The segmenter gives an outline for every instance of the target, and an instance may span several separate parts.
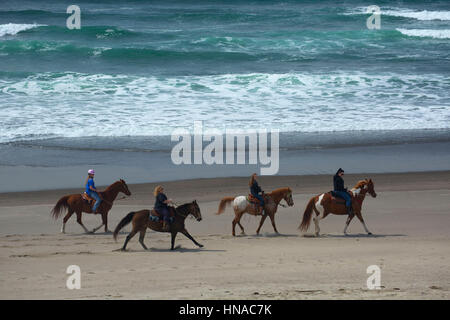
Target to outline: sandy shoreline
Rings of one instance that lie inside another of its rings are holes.
[[[450,246],[450,171],[390,174],[346,175],[346,184],[353,185],[359,178],[372,177],[379,197],[366,199],[363,213],[368,227],[376,236],[366,236],[360,223],[354,219],[349,229],[351,236],[343,237],[344,217],[331,216],[321,221],[322,237],[303,237],[297,229],[307,201],[312,195],[330,190],[331,176],[286,176],[260,177],[260,183],[266,191],[287,185],[293,189],[295,206],[291,208],[280,208],[275,218],[281,235],[275,235],[269,220],[263,225],[262,236],[254,236],[260,218],[245,216],[242,221],[248,235],[231,237],[232,212],[230,208],[220,216],[215,215],[218,202],[222,196],[247,194],[247,178],[198,179],[164,183],[167,193],[179,203],[198,199],[204,221],[187,220],[187,227],[191,234],[206,247],[199,249],[181,234],[177,238],[178,251],[171,252],[169,235],[147,232],[145,242],[151,249],[145,252],[135,238],[129,244],[129,253],[114,251],[123,244],[126,232],[120,233],[118,244],[107,234],[86,235],[73,217],[68,223],[66,236],[59,234],[61,220],[52,222],[49,212],[57,199],[67,193],[81,192],[77,189],[6,193],[0,194],[0,299],[26,299],[179,299],[342,299],[450,299]],[[154,204],[150,194],[155,183],[130,185],[131,198],[118,201],[109,214],[111,230],[125,214],[133,210],[150,207]],[[72,264],[79,265],[82,273],[81,290],[67,290],[65,269]],[[381,268],[381,290],[368,290],[366,268],[374,264]],[[100,216],[83,215],[83,220],[90,229],[100,224]]]

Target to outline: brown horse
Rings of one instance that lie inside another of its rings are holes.
[[[171,232],[171,250],[174,250],[175,239],[178,232],[180,232],[192,241],[199,247],[203,247],[203,245],[197,242],[188,232],[185,227],[185,220],[191,213],[198,221],[202,220],[200,209],[195,199],[193,202],[188,203],[178,206],[175,210],[175,215],[174,220],[170,225],[170,230],[168,231],[163,230],[163,225],[161,221],[152,221],[150,218],[151,210],[143,210],[136,212],[131,212],[122,219],[116,227],[113,235],[115,240],[117,241],[118,232],[125,226],[132,222],[132,230],[128,235],[121,250],[125,252],[127,244],[136,233],[140,232],[139,241],[142,246],[145,250],[149,250],[143,242],[147,227],[158,232]]]
[[[267,216],[269,216],[271,220],[274,231],[278,234],[275,223],[275,219],[274,217],[281,200],[285,200],[289,206],[293,206],[294,204],[292,197],[292,192],[290,187],[276,189],[268,194],[264,194],[264,208],[266,214],[262,216],[259,226],[256,232],[258,235]],[[242,234],[245,234],[244,229],[240,222],[241,218],[245,212],[255,216],[261,215],[257,206],[249,202],[245,196],[239,196],[237,197],[224,197],[221,201],[219,205],[217,214],[221,214],[225,209],[227,204],[233,202],[233,206],[235,217],[232,223],[232,235],[235,236],[235,227],[237,223],[242,230]]]
[[[311,198],[306,207],[301,224],[300,224],[299,229],[303,231],[307,230],[309,226],[313,211],[315,212],[315,216],[313,218],[315,225],[315,235],[318,236],[320,231],[319,224],[319,220],[323,219],[330,213],[338,215],[346,215],[347,211],[344,200],[334,198],[329,191],[328,193],[321,194]],[[344,234],[347,235],[347,229],[350,222],[353,218],[355,214],[363,225],[366,232],[370,235],[372,234],[367,228],[361,214],[362,204],[368,192],[374,199],[377,195],[374,189],[374,184],[372,180],[364,179],[366,180],[359,181],[351,190],[352,199],[353,215],[348,216],[344,230]]]
[[[108,186],[104,192],[99,192],[99,194],[102,199],[101,203],[95,214],[101,214],[102,218],[102,223],[99,227],[95,228],[90,232],[88,230],[83,224],[81,218],[82,212],[89,213],[93,213],[91,205],[84,200],[82,198],[81,194],[77,194],[67,195],[59,199],[52,211],[52,214],[56,221],[64,208],[69,210],[64,218],[61,230],[61,233],[65,233],[65,226],[68,220],[72,215],[75,212],[77,216],[77,222],[82,226],[86,233],[95,233],[99,229],[104,225],[105,227],[105,232],[110,232],[107,227],[107,216],[119,192],[123,193],[130,197],[131,194],[125,181],[121,179]]]

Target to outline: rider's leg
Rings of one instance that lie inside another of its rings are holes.
[[[162,208],[160,211],[161,214],[163,219],[163,230],[168,231],[169,231],[170,227],[170,217],[169,210],[166,208]]]
[[[263,199],[262,195],[256,194],[258,195],[253,195],[260,201],[260,205],[262,209],[261,211],[263,215],[265,214],[264,207],[264,197]]]
[[[353,216],[352,201],[351,196],[346,192],[342,194],[344,194],[344,196],[346,203],[347,212],[349,216]]]
[[[90,196],[96,200],[96,201],[93,208],[92,209],[94,213],[95,213],[97,209],[102,201],[100,197],[97,192],[91,192],[91,195]]]

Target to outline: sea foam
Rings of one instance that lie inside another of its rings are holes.
[[[0,27],[0,37],[2,37],[6,35],[15,35],[20,32],[38,27],[43,26],[45,25],[35,24],[21,24],[9,23],[7,24],[1,24]]]

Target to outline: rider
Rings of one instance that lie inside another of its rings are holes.
[[[264,200],[263,196],[259,194],[260,192],[263,193],[262,189],[259,186],[256,180],[257,173],[253,173],[251,176],[249,183],[250,191],[252,195],[260,201],[261,210],[262,214],[265,214],[264,205]]]
[[[154,190],[154,195],[156,198],[154,209],[163,216],[163,230],[165,231],[169,231],[170,229],[170,214],[168,204],[170,204],[174,202],[172,200],[167,198],[167,196],[163,193],[164,189],[163,187],[159,185]]]
[[[353,214],[352,205],[352,200],[350,195],[347,190],[344,186],[344,181],[342,177],[344,174],[344,170],[340,167],[334,176],[333,180],[334,184],[334,191],[337,196],[342,198],[345,200],[345,204],[347,209],[348,216]]]
[[[97,209],[102,201],[102,200],[95,186],[94,179],[95,172],[93,169],[89,169],[91,170],[88,170],[88,177],[86,181],[86,188],[85,193],[92,198],[94,198],[96,201],[92,209],[93,212],[95,213]]]

